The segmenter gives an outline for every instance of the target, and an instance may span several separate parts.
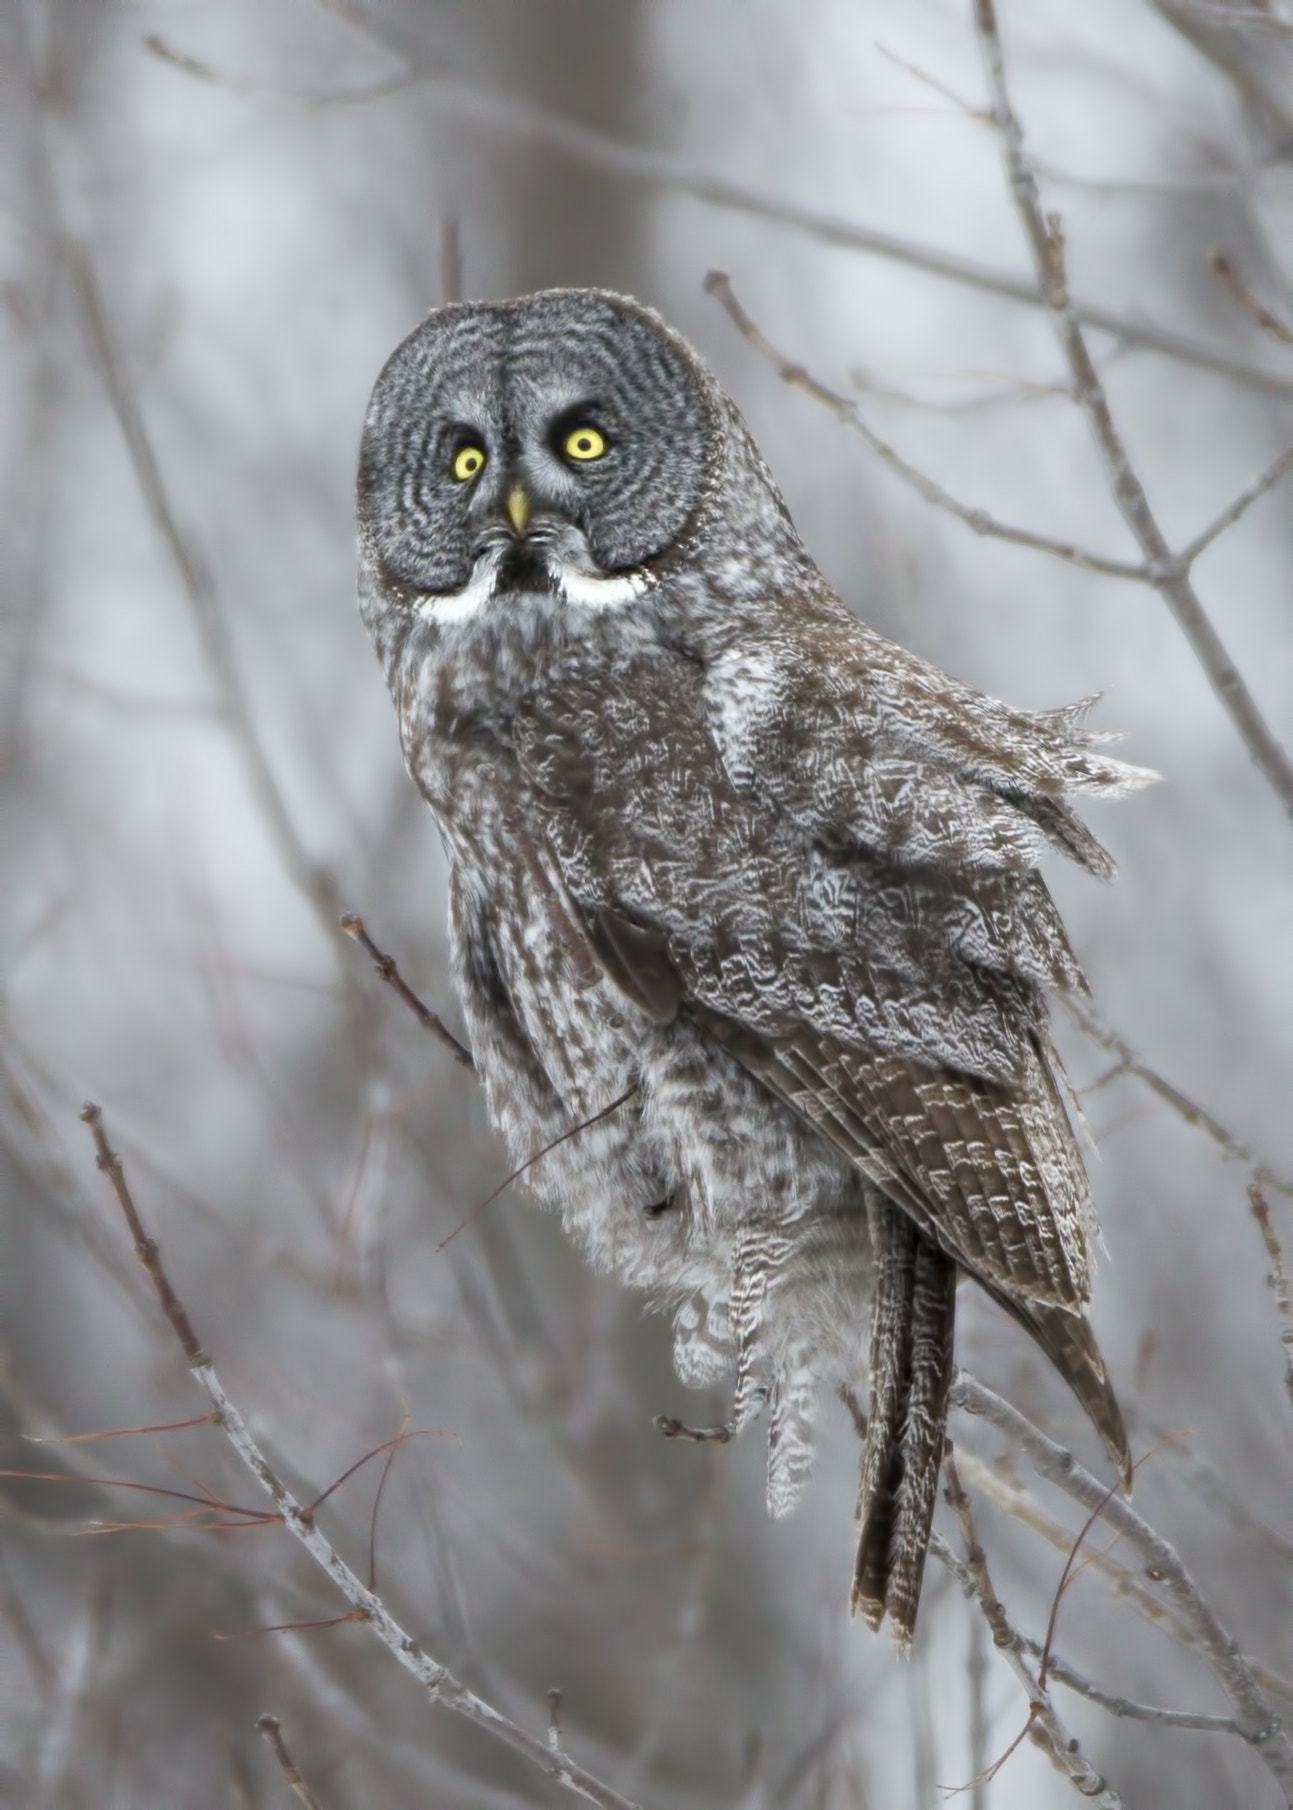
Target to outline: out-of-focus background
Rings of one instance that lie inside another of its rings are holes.
[[[951,1579],[931,1564],[915,1659],[905,1667],[845,1614],[858,1445],[841,1409],[804,1505],[781,1526],[764,1520],[761,1439],[705,1450],[662,1443],[652,1413],[699,1411],[670,1375],[667,1325],[582,1264],[515,1188],[438,1246],[507,1172],[471,1079],[422,1033],[336,926],[350,908],[450,1022],[442,850],[399,759],[392,711],[353,604],[352,471],[367,392],[388,351],[446,292],[495,297],[551,284],[609,284],[650,300],[691,337],[742,406],[825,573],[872,624],[979,687],[1037,709],[1102,689],[1098,719],[1165,783],[1091,816],[1122,868],[1113,890],[1057,866],[1052,878],[1104,1015],[1138,1053],[1280,1175],[1293,1171],[1289,823],[1156,592],[975,533],[904,486],[861,439],[759,357],[701,284],[719,266],[770,338],[959,499],[1004,521],[1135,561],[1044,311],[1002,291],[1031,281],[967,5],[944,0],[5,0],[0,44],[3,540],[0,636],[0,1465],[52,1472],[54,1481],[0,1481],[0,1803],[91,1810],[283,1805],[289,1791],[254,1723],[273,1712],[320,1806],[505,1807],[573,1801],[537,1770],[435,1708],[362,1626],[322,1626],[345,1607],[282,1531],[223,1527],[257,1494],[210,1426],[66,1447],[21,1438],[183,1421],[204,1407],[138,1269],[77,1109],[96,1099],[201,1338],[274,1461],[306,1500],[405,1427],[372,1536],[378,1586],[407,1627],[483,1697],[535,1730],[556,1685],[575,1756],[643,1806],[928,1810],[1022,1729],[1026,1702]],[[1048,206],[1063,214],[1073,292],[1106,317],[1092,344],[1139,474],[1175,545],[1198,535],[1293,435],[1293,14],[1266,3],[1004,0],[1002,28],[1015,96]],[[1060,1036],[1101,1153],[1093,1177],[1107,1243],[1094,1316],[1142,1451],[1170,1431],[1135,1493],[1293,1716],[1292,1422],[1268,1255],[1245,1192],[1252,1170],[1065,1023]],[[1269,721],[1287,736],[1293,703],[1293,479],[1258,501],[1198,562],[1199,595]],[[1280,1803],[1272,1778],[1235,1738],[1119,1719],[1054,1686],[1086,1754],[1135,1810]],[[1057,1645],[1116,1695],[1208,1713],[1227,1708],[1208,1672],[1089,1569],[1064,1599]],[[1098,1466],[1090,1433],[1021,1335],[965,1290],[961,1360]],[[975,1506],[996,1585],[1020,1630],[1041,1638],[1064,1554],[978,1489]],[[1072,1788],[1028,1742],[968,1798],[974,1810],[1065,1804]],[[366,1573],[380,1460],[331,1496],[320,1522]],[[1026,1471],[962,1416],[952,1431],[1011,1487]],[[1034,1500],[1071,1535],[1083,1517],[1039,1485]],[[1289,1198],[1267,1184],[1274,1229],[1293,1250]],[[110,1477],[199,1499],[109,1489]]]

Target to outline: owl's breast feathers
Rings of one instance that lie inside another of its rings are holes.
[[[1063,800],[1067,791],[1119,791],[1148,777],[1094,752],[1081,727],[1085,707],[1031,717],[963,690],[852,621],[848,639],[826,626],[833,648],[749,643],[709,668],[658,647],[637,649],[610,665],[563,659],[526,694],[515,715],[516,754],[539,820],[609,978],[651,1018],[686,1013],[885,1191],[940,1248],[971,1273],[1031,1332],[1075,1389],[1125,1472],[1127,1443],[1102,1363],[1081,1315],[1089,1295],[1088,1246],[1093,1217],[1086,1178],[1053,1072],[1043,988],[1084,982],[1034,862],[1052,844],[1102,873],[1109,861]]]

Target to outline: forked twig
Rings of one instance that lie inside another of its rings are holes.
[[[1161,1588],[1189,1635],[1191,1645],[1206,1658],[1233,1706],[1236,1731],[1270,1769],[1293,1807],[1293,1745],[1260,1687],[1236,1639],[1221,1625],[1172,1545],[1156,1532],[1124,1497],[1110,1492],[1067,1451],[1040,1431],[1015,1408],[958,1367],[949,1396],[951,1405],[986,1419],[1023,1452],[1038,1473],[1091,1511],[1104,1503],[1103,1516],[1108,1525],[1133,1547],[1151,1583]]]
[[[939,1534],[932,1537],[929,1552],[956,1577],[966,1595],[977,1603],[992,1633],[994,1645],[1023,1687],[1030,1703],[1026,1725],[979,1779],[990,1783],[1026,1737],[1042,1747],[1083,1797],[1101,1806],[1101,1810],[1124,1810],[1121,1797],[1084,1757],[1078,1743],[1060,1721],[1044,1684],[1035,1677],[1024,1659],[1021,1640],[997,1596],[973,1519],[969,1501],[961,1485],[951,1453],[945,1459],[946,1493],[959,1521],[968,1553],[962,1562]]]
[[[532,1734],[471,1691],[406,1632],[318,1529],[312,1512],[300,1504],[275,1473],[220,1382],[165,1271],[158,1246],[145,1229],[125,1177],[124,1165],[108,1141],[99,1107],[87,1103],[82,1115],[94,1139],[97,1162],[108,1178],[131,1233],[138,1256],[195,1377],[214,1408],[216,1421],[240,1458],[266,1491],[283,1526],[302,1543],[352,1606],[351,1619],[364,1622],[426,1690],[430,1700],[471,1721],[526,1757],[559,1785],[605,1810],[637,1810],[628,1800],[577,1763],[551,1737]]]
[[[727,272],[712,269],[705,278],[704,289],[718,300],[743,336],[772,365],[782,380],[813,398],[859,435],[892,471],[924,500],[956,518],[976,534],[1045,553],[1091,572],[1135,582],[1145,582],[1144,564],[1114,559],[1065,541],[998,520],[985,509],[964,503],[911,463],[871,428],[853,399],[835,391],[776,348],[737,297]]]

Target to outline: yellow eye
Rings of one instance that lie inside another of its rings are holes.
[[[607,443],[601,432],[591,425],[583,425],[575,428],[566,435],[563,444],[563,451],[568,458],[580,461],[592,461],[602,458],[607,450]]]
[[[474,445],[463,445],[455,454],[452,461],[452,474],[457,481],[466,482],[477,476],[486,464],[486,455],[483,449]]]

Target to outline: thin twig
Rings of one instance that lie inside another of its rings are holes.
[[[1282,1324],[1281,1341],[1284,1349],[1286,1391],[1293,1405],[1293,1306],[1290,1301],[1290,1289],[1281,1246],[1260,1184],[1252,1182],[1248,1190],[1252,1212],[1259,1226],[1272,1266],[1271,1283]]]
[[[346,913],[339,920],[342,931],[362,947],[372,960],[376,972],[409,1009],[422,1027],[436,1037],[461,1065],[469,1069],[475,1069],[472,1056],[440,1019],[405,982],[393,957],[381,950],[368,933],[363,920],[358,914]]]
[[[1046,553],[1091,572],[1136,582],[1148,581],[1144,565],[1105,557],[1065,541],[997,520],[988,511],[961,502],[925,473],[916,468],[870,427],[853,399],[836,392],[774,346],[736,296],[727,273],[712,269],[705,278],[704,289],[716,297],[747,341],[774,367],[782,381],[812,397],[858,434],[892,471],[929,503],[952,515],[977,534]]]
[[[321,1810],[318,1800],[312,1793],[292,1758],[282,1734],[280,1720],[267,1712],[259,1717],[256,1724],[257,1731],[263,1735],[292,1793],[307,1810]]]
[[[1009,1477],[1003,1467],[987,1464],[962,1444],[957,1449],[961,1468],[981,1493],[996,1503],[1013,1521],[1034,1531],[1058,1552],[1066,1556],[1072,1549],[1074,1534],[1054,1520],[1027,1489]],[[1142,1575],[1117,1563],[1109,1551],[1096,1548],[1086,1562],[1100,1573],[1114,1596],[1131,1604],[1144,1618],[1184,1649],[1208,1656],[1191,1626],[1185,1622],[1172,1602],[1154,1595]],[[1249,1661],[1254,1676],[1261,1687],[1293,1705],[1293,1681],[1255,1660]]]
[[[197,1339],[186,1310],[172,1289],[161,1263],[159,1247],[147,1234],[139,1217],[125,1179],[122,1159],[109,1145],[105,1132],[100,1107],[88,1101],[81,1111],[81,1119],[88,1125],[95,1146],[97,1167],[107,1175],[131,1233],[136,1257],[150,1278],[164,1312],[191,1366],[196,1368],[209,1362]]]
[[[1238,304],[1262,330],[1285,346],[1293,346],[1293,327],[1258,300],[1239,277],[1230,258],[1218,250],[1213,253],[1210,260],[1213,271],[1222,281]]]
[[[312,908],[330,942],[336,943],[336,890],[334,876],[308,853],[301,841],[256,730],[253,714],[239,673],[228,628],[208,574],[178,523],[133,386],[126,377],[95,270],[86,248],[65,237],[62,246],[71,275],[94,362],[126,447],[137,485],[152,525],[173,563],[190,606],[205,653],[220,690],[250,784],[287,873]]]
[[[1204,1133],[1229,1157],[1242,1164],[1263,1187],[1293,1199],[1293,1179],[1281,1175],[1231,1132],[1206,1109],[1193,1100],[1144,1061],[1121,1035],[1108,1025],[1090,1003],[1069,993],[1060,997],[1068,1012],[1093,1040],[1118,1059],[1118,1067],[1102,1078],[1101,1085],[1122,1070],[1140,1080],[1188,1124]]]
[[[1142,1703],[1109,1692],[1079,1671],[1052,1650],[1047,1655],[1047,1674],[1052,1678],[1105,1709],[1114,1716],[1152,1722],[1160,1725],[1236,1735],[1240,1732],[1234,1717],[1230,1716],[1180,1711]],[[1020,1641],[1024,1650],[1035,1657],[1041,1658],[1043,1644],[1021,1634]]]
[[[540,147],[604,174],[688,196],[719,209],[753,216],[827,244],[879,257],[1034,308],[1045,299],[1032,279],[777,196],[696,166],[670,154],[632,145],[518,97],[474,85],[436,66],[418,66],[384,34],[381,12],[318,0],[399,58],[407,74],[392,78],[392,89],[416,82],[446,111],[462,114],[522,146],[528,155]],[[1266,395],[1293,398],[1293,379],[1167,327],[1087,301],[1074,301],[1075,316],[1085,325],[1111,335],[1121,345],[1146,350],[1195,367],[1216,371]],[[168,59],[184,69],[183,52]],[[213,76],[204,66],[203,80]]]
[[[476,1204],[435,1247],[437,1253],[442,1251],[509,1187],[523,1176],[543,1158],[575,1136],[605,1120],[631,1099],[639,1091],[636,1081],[607,1105],[573,1125],[552,1139],[515,1168],[490,1194]]]
[[[1078,1743],[1060,1722],[1047,1691],[1038,1684],[1023,1657],[1021,1642],[995,1594],[981,1548],[970,1524],[976,1558],[960,1561],[941,1535],[932,1535],[929,1553],[955,1576],[967,1598],[977,1603],[992,1631],[994,1645],[1021,1684],[1029,1701],[1028,1720],[1018,1736],[982,1777],[990,1783],[1025,1736],[1043,1748],[1082,1796],[1101,1806],[1101,1810],[1124,1810],[1121,1797],[1083,1756]],[[964,1535],[965,1523],[961,1509],[957,1509]]]
[[[1217,517],[1183,548],[1179,557],[1182,564],[1190,568],[1208,547],[1240,519],[1254,503],[1270,491],[1293,466],[1293,447],[1289,447],[1277,456]]]
[[[1205,1655],[1234,1708],[1237,1732],[1270,1769],[1293,1807],[1293,1748],[1236,1640],[1220,1623],[1172,1546],[1145,1521],[1124,1497],[1113,1495],[1065,1449],[1042,1433],[1017,1410],[958,1367],[949,1396],[951,1405],[986,1419],[1022,1450],[1038,1473],[1091,1510],[1104,1503],[1104,1520],[1134,1548],[1151,1582],[1161,1587],[1191,1634],[1192,1644]]]
[[[156,1242],[146,1232],[128,1186],[121,1160],[108,1143],[99,1108],[91,1104],[82,1113],[94,1136],[97,1160],[109,1179],[144,1266],[195,1377],[215,1409],[217,1421],[231,1445],[271,1499],[279,1520],[306,1548],[352,1606],[351,1619],[365,1623],[425,1689],[429,1699],[472,1722],[526,1757],[559,1785],[606,1810],[636,1810],[628,1800],[578,1764],[547,1737],[533,1735],[472,1692],[408,1634],[320,1532],[312,1516],[279,1479],[249,1431],[237,1406],[226,1394],[167,1277]]]
[[[1038,281],[1070,369],[1078,401],[1086,414],[1107,472],[1114,501],[1141,548],[1152,575],[1151,582],[1168,605],[1256,765],[1279,798],[1286,812],[1293,816],[1293,763],[1272,731],[1202,605],[1181,557],[1174,553],[1161,528],[1125,449],[1068,290],[1064,242],[1059,216],[1043,214],[1035,177],[1025,156],[1022,130],[1011,102],[993,0],[974,0],[974,15],[992,101],[993,117],[1001,140],[1010,190],[1034,263]]]

